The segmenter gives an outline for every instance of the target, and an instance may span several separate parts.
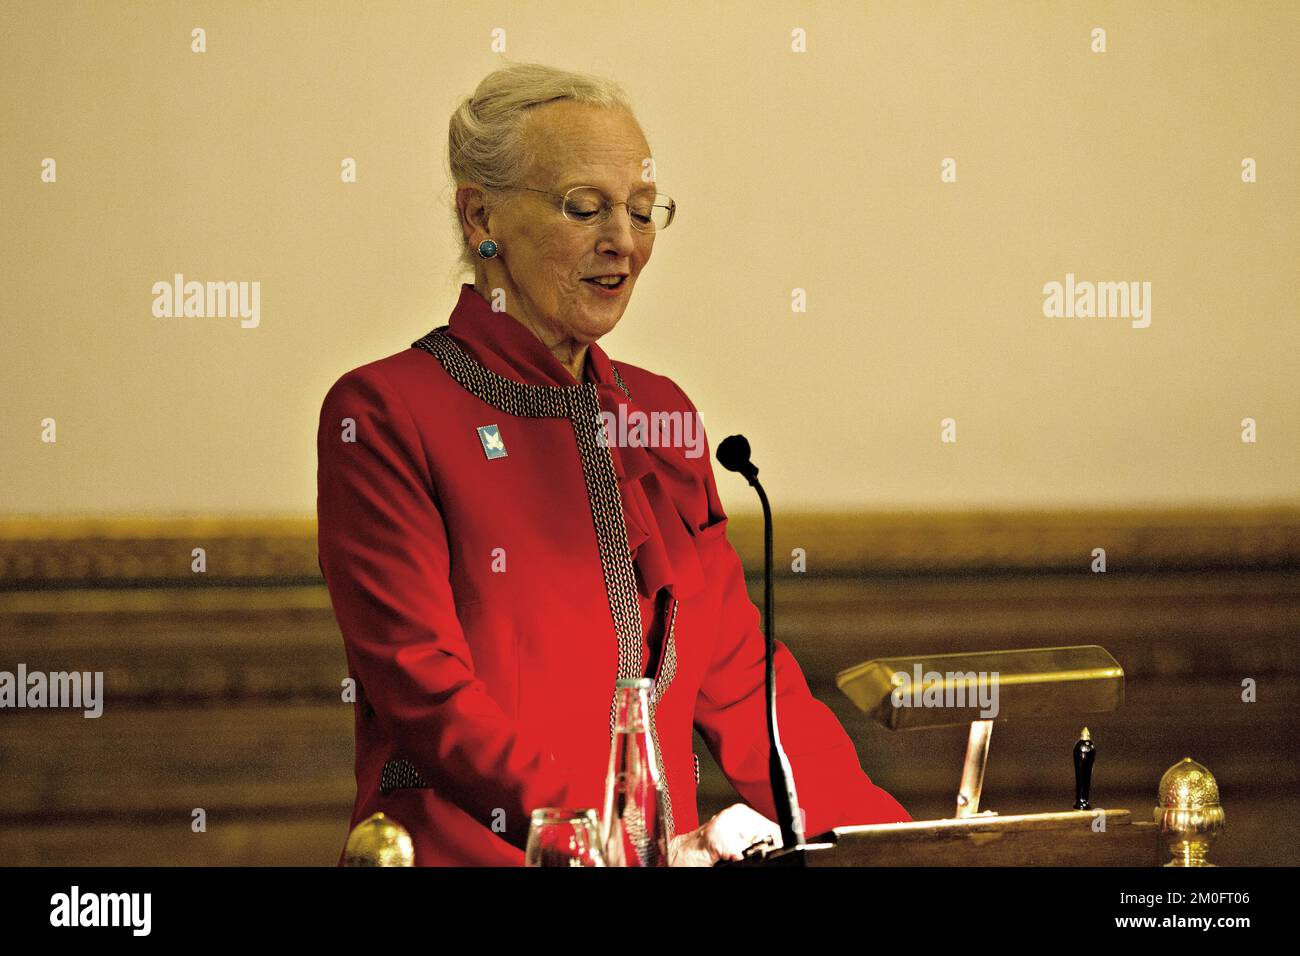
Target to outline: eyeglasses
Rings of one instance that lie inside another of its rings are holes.
[[[612,214],[615,205],[626,205],[632,226],[639,231],[652,233],[666,229],[674,219],[676,208],[675,201],[666,195],[646,193],[619,203],[613,203],[599,188],[591,186],[575,186],[562,195],[531,187],[507,186],[502,188],[520,189],[538,193],[561,201],[561,210],[566,219],[587,226],[595,226],[606,222]]]

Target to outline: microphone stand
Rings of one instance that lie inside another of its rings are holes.
[[[762,506],[764,519],[764,608],[766,704],[769,747],[769,779],[782,840],[782,849],[792,849],[806,842],[802,820],[798,816],[798,801],[790,763],[780,744],[776,702],[774,601],[772,572],[773,558],[773,526],[770,505],[765,492],[757,477],[758,469],[750,461],[749,442],[742,436],[737,435],[726,438],[719,446],[716,455],[720,463],[729,470],[739,472],[757,492]]]

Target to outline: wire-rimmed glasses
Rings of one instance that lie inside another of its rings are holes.
[[[633,228],[643,232],[657,232],[666,229],[674,220],[676,208],[675,201],[666,195],[648,192],[641,193],[623,202],[612,202],[599,187],[580,185],[571,188],[562,195],[531,187],[517,186],[500,187],[526,190],[538,193],[560,201],[561,212],[567,220],[587,226],[599,225],[607,221],[616,205],[626,205]]]

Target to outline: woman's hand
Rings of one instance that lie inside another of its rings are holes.
[[[726,808],[697,829],[675,836],[669,846],[669,866],[713,866],[719,859],[742,860],[744,851],[758,839],[770,836],[775,847],[782,846],[779,826],[745,804],[737,803]]]

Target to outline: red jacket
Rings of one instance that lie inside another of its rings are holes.
[[[380,810],[411,831],[418,865],[521,865],[532,808],[548,806],[601,807],[610,746],[615,678],[654,676],[653,725],[670,799],[672,833],[698,827],[692,726],[697,728],[742,799],[773,820],[764,717],[764,642],[758,611],[747,595],[741,561],[728,539],[707,447],[624,444],[602,442],[600,413],[669,412],[696,414],[693,404],[671,379],[610,359],[592,343],[581,385],[529,330],[465,285],[449,322],[404,351],[343,374],[324,399],[318,436],[318,555],[356,685],[355,713],[357,798],[351,825]],[[778,641],[778,716],[809,836],[839,825],[909,820],[906,810],[862,772],[853,744],[828,707],[813,697],[791,653]]]

